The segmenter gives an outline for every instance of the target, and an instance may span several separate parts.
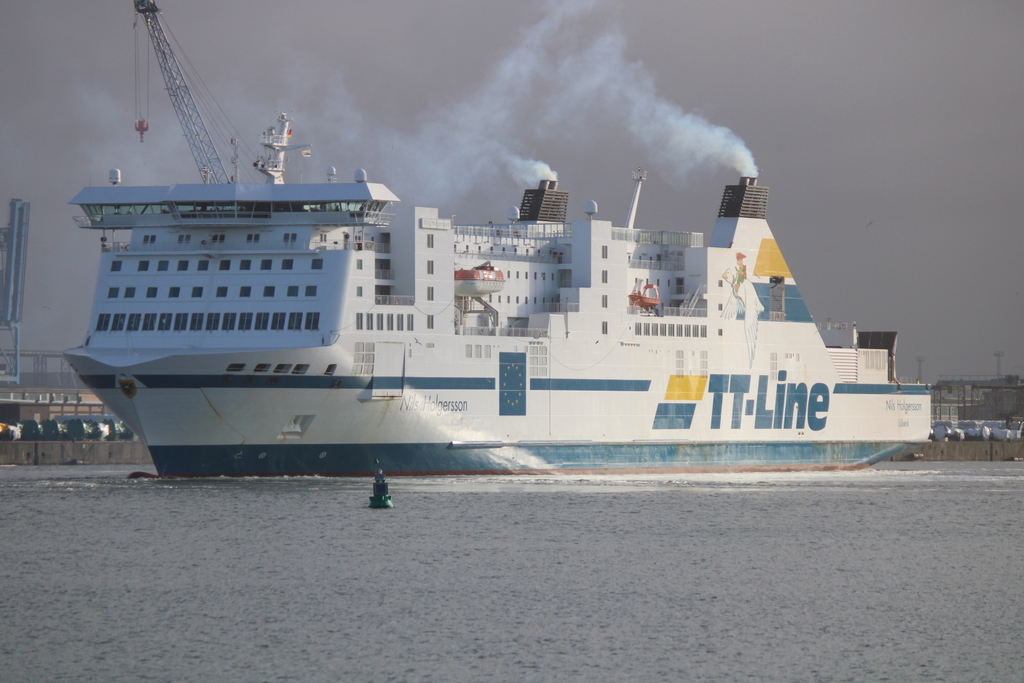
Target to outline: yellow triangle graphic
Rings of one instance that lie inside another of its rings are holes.
[[[768,239],[766,238],[761,240],[759,251],[753,272],[754,275],[767,277],[778,276],[792,278],[792,275],[777,243],[775,239]]]

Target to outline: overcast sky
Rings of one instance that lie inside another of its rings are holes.
[[[1024,3],[1017,1],[790,2],[570,1],[375,0],[368,2],[162,0],[163,20],[247,146],[256,148],[260,131],[283,111],[295,118],[295,140],[314,145],[311,159],[289,158],[290,181],[319,181],[332,164],[345,181],[360,166],[409,204],[432,206],[468,222],[503,221],[507,207],[519,204],[526,176],[547,164],[570,195],[570,218],[582,218],[584,201],[597,200],[601,217],[622,224],[638,165],[648,170],[636,226],[710,233],[724,185],[734,183],[752,160],[770,191],[768,219],[815,320],[856,321],[860,330],[899,330],[898,375],[914,380],[922,356],[925,382],[949,374],[994,375],[997,351],[1003,351],[1002,372],[1024,375],[1024,244],[1021,159],[1024,155]],[[104,184],[110,167],[122,168],[125,184],[197,183],[198,175],[152,58],[141,62],[143,114],[151,124],[144,144],[137,139],[135,16],[129,0],[7,2],[0,15],[0,151],[0,201],[16,197],[33,203],[22,348],[54,350],[81,344],[86,334],[99,253],[99,234],[74,227],[69,201],[83,186]],[[146,55],[152,53],[145,32],[138,32]]]

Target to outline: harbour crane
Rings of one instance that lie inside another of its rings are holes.
[[[144,19],[165,82],[166,88],[200,173],[205,184],[228,183],[229,179],[183,74],[159,20],[159,11],[154,0],[133,0],[135,12]],[[136,129],[140,134],[140,139],[148,128],[148,123],[141,117],[136,124]]]

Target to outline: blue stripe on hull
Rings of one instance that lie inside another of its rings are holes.
[[[579,444],[492,446],[450,448],[447,444],[426,443],[406,444],[380,444],[200,446],[149,446],[157,470],[163,476],[358,476],[371,474],[375,457],[388,474],[431,474],[583,472],[666,472],[692,470],[834,469],[866,465],[913,450],[919,443],[867,442],[861,443],[841,442],[803,443],[717,443]]]

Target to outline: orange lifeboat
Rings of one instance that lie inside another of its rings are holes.
[[[632,293],[628,295],[630,305],[645,308],[651,308],[657,306],[660,302],[660,297],[657,285],[651,284],[647,284],[643,285],[638,281]]]
[[[454,276],[455,280],[454,293],[458,296],[477,297],[494,293],[502,290],[505,283],[504,274],[499,270],[494,268],[489,261],[470,269],[462,269],[456,270]]]

